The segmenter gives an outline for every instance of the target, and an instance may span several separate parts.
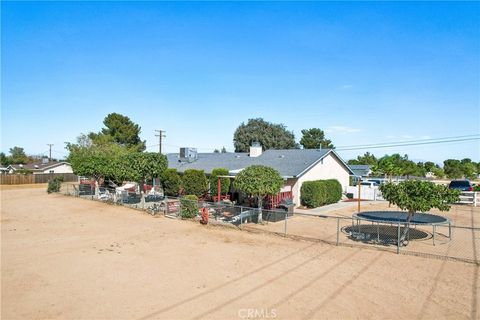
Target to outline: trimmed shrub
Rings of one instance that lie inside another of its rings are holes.
[[[326,203],[326,190],[324,184],[322,184],[320,180],[315,181],[307,181],[302,184],[301,191],[301,204],[307,207],[312,208],[318,207]]]
[[[210,183],[210,194],[215,197],[218,193],[218,176],[224,176],[229,174],[229,173],[228,169],[222,168],[217,168],[213,169],[209,179]],[[224,194],[229,192],[230,188],[230,179],[228,178],[220,178],[221,182],[221,193]]]
[[[330,179],[325,181],[326,182],[327,192],[327,202],[328,204],[335,203],[341,200],[342,194],[342,187],[338,180],[334,179]]]
[[[186,195],[180,199],[181,206],[180,211],[180,215],[182,219],[189,219],[193,218],[197,215],[199,207],[198,206],[198,197],[194,195]]]
[[[54,178],[49,180],[48,182],[47,193],[49,194],[53,192],[59,192],[61,187],[61,183],[64,181],[63,176],[58,176],[60,177],[54,177]]]
[[[167,169],[161,174],[160,178],[161,182],[165,195],[170,196],[178,196],[181,185],[181,178],[176,169]]]
[[[203,170],[187,169],[189,170],[185,170],[182,180],[182,184],[185,191],[185,194],[190,195],[195,195],[198,197],[205,195],[208,189],[208,181],[205,175]]]
[[[323,205],[330,204],[338,202],[341,198],[342,194],[342,187],[340,183],[335,179],[331,179],[329,180],[325,180],[307,181],[302,184],[301,191],[301,204],[307,207],[311,208],[318,207]]]
[[[473,187],[473,191],[478,192],[480,191],[480,185],[476,185]]]

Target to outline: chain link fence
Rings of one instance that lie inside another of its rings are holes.
[[[408,226],[404,223],[395,223],[373,222],[365,220],[352,216],[335,216],[293,213],[292,210],[269,210],[239,206],[226,202],[217,203],[198,201],[197,206],[198,210],[197,219],[200,220],[201,208],[207,208],[209,217],[209,223],[234,226],[249,231],[270,233],[296,239],[328,243],[333,245],[342,246],[358,247],[433,258],[458,260],[471,263],[480,264],[480,228],[472,222],[472,226],[463,226],[451,224],[440,224],[424,225],[412,223]],[[142,196],[138,193],[125,190],[119,191],[112,188],[100,188],[96,191],[92,185],[63,184],[61,192],[67,195],[125,206],[130,208],[144,210],[153,215],[164,215],[170,218],[182,218],[182,207],[180,198],[164,197],[157,193],[151,192]],[[471,208],[472,219],[480,220],[480,208]],[[258,223],[261,214],[262,223]],[[405,232],[406,238],[402,237]]]

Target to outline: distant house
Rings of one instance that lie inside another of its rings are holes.
[[[350,169],[352,170],[354,175],[357,177],[367,177],[372,173],[371,166],[367,165],[349,165]]]
[[[56,161],[52,162],[44,161],[43,162],[27,164],[24,165],[20,164],[14,165],[10,165],[7,167],[8,173],[12,174],[19,170],[26,170],[31,171],[35,174],[54,173],[73,173],[71,166],[68,162],[62,161],[58,162]]]
[[[281,191],[290,193],[296,206],[300,204],[300,193],[301,185],[306,181],[325,179],[337,179],[345,190],[349,183],[349,176],[353,174],[349,167],[333,149],[324,149],[320,150],[312,149],[304,149],[270,150],[262,151],[262,147],[258,145],[253,145],[250,149],[250,153],[197,153],[195,149],[185,148],[181,148],[180,153],[167,154],[169,168],[175,169],[181,173],[188,169],[204,170],[207,175],[211,174],[212,170],[216,168],[225,168],[229,170],[229,174],[233,177],[246,167],[253,165],[262,165],[271,167],[277,170],[284,179],[285,183]]]

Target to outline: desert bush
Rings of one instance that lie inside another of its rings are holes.
[[[63,176],[58,176],[60,177],[54,177],[54,178],[49,180],[48,182],[47,193],[58,192],[59,192],[61,187],[61,183],[64,181]]]
[[[189,219],[193,218],[197,215],[198,211],[198,197],[194,195],[186,195],[180,199],[181,205],[180,215],[182,219]]]

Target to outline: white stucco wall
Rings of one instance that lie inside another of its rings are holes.
[[[330,153],[323,159],[297,179],[293,188],[294,203],[295,201],[296,206],[300,206],[300,189],[303,182],[316,180],[337,179],[342,186],[342,190],[345,191],[347,186],[349,185],[349,171],[335,156]]]
[[[60,165],[59,165],[52,168],[45,169],[42,173],[50,173],[51,169],[53,172],[54,173],[73,173],[73,171],[70,165],[65,163]]]

